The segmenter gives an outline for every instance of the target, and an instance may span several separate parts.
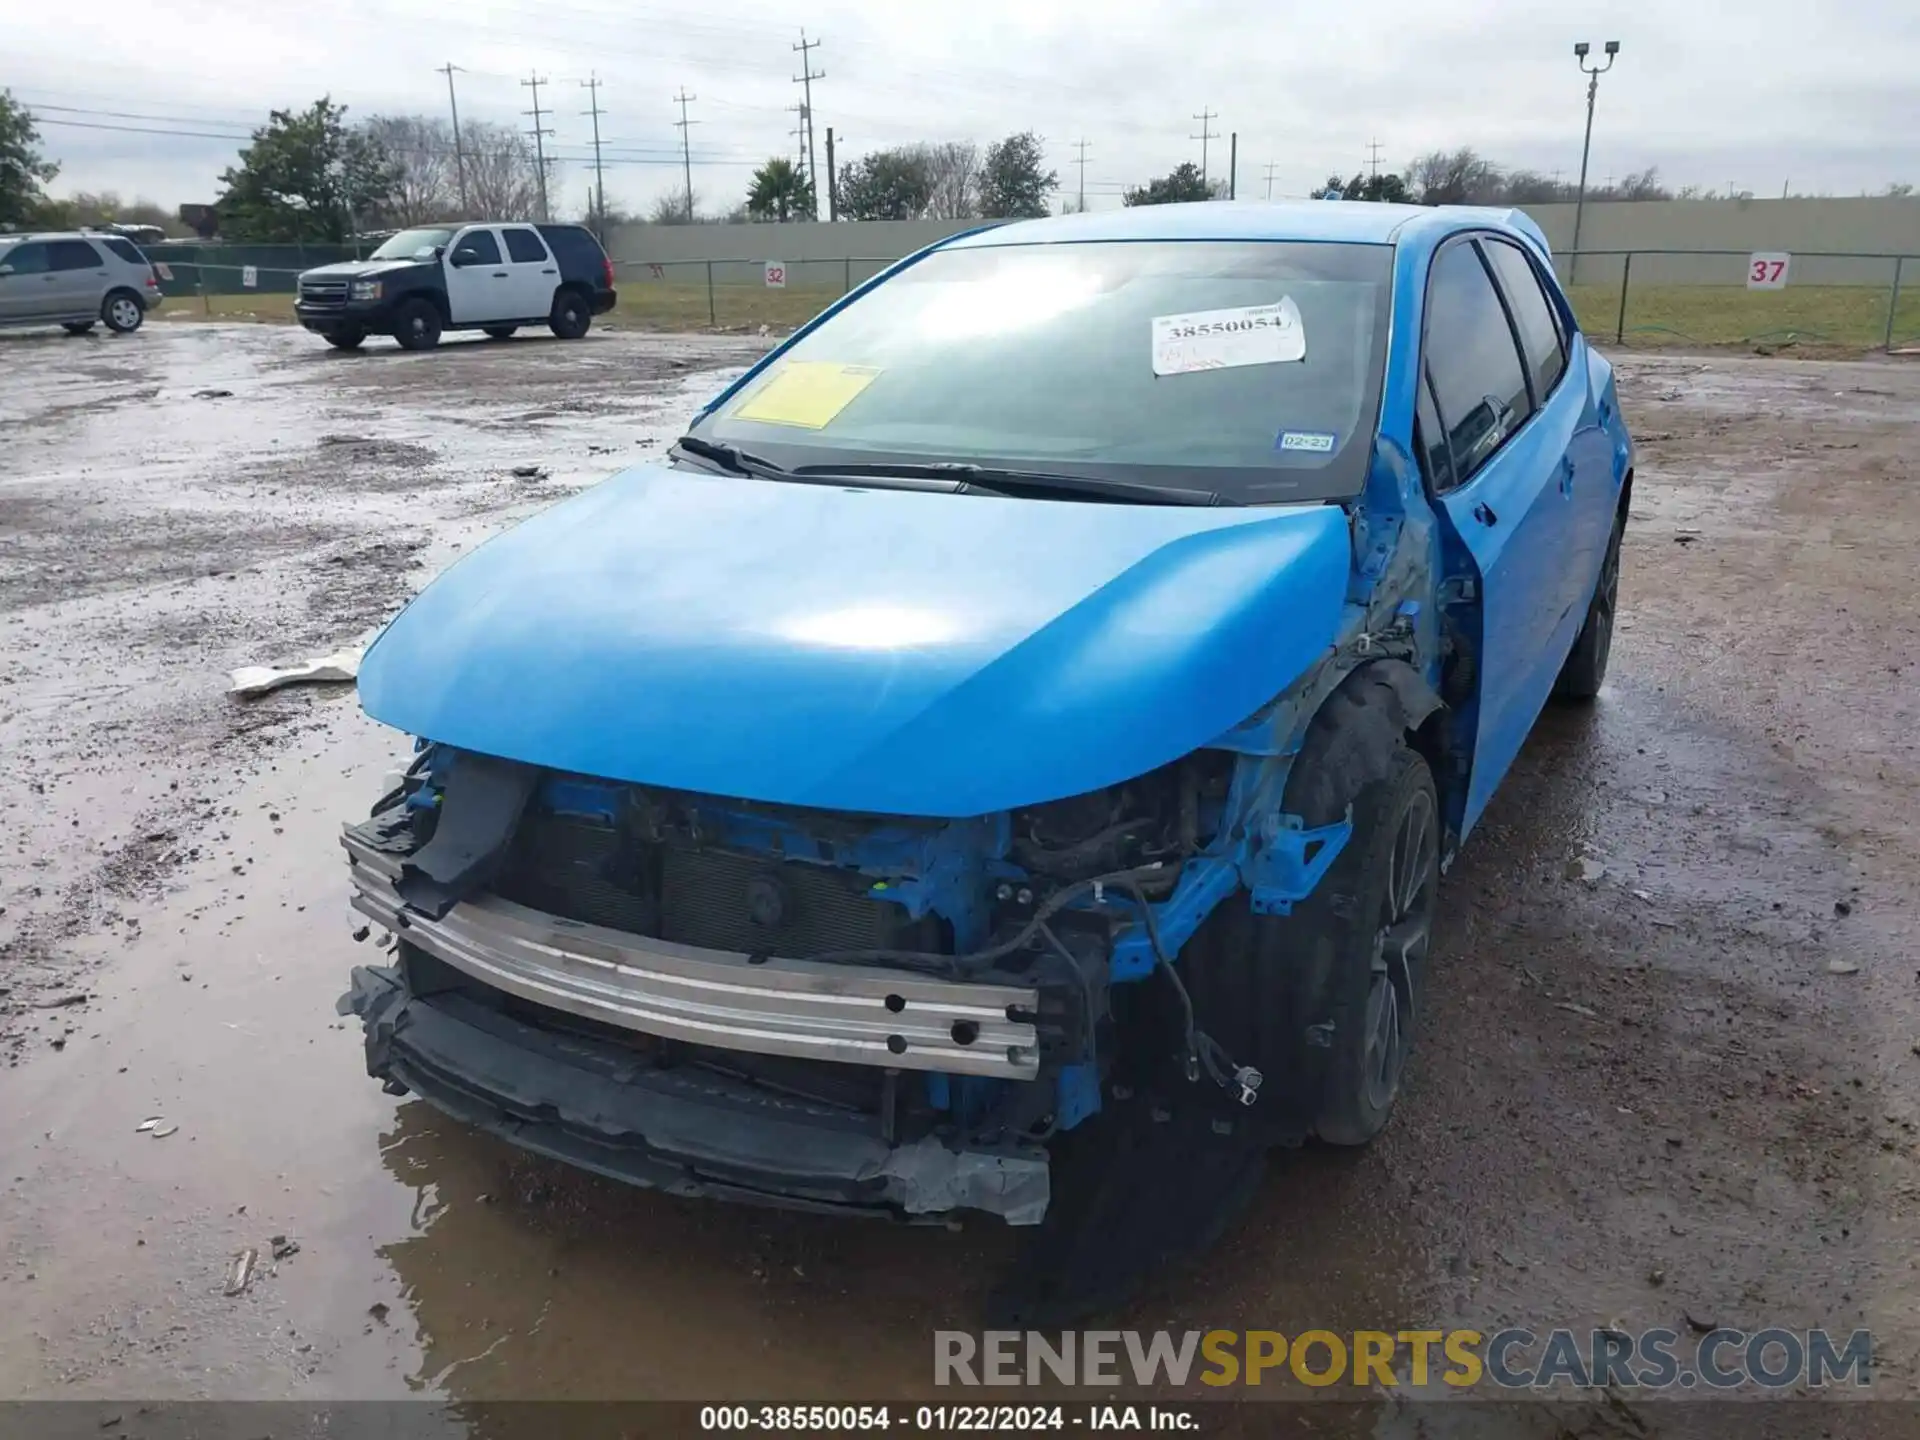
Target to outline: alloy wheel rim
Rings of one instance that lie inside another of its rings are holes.
[[[1431,936],[1437,845],[1437,821],[1432,797],[1424,790],[1417,792],[1403,812],[1389,853],[1387,883],[1382,905],[1383,921],[1376,934],[1364,1024],[1363,1072],[1367,1101],[1374,1109],[1384,1109],[1394,1100],[1404,1067],[1414,1015],[1413,974],[1424,963]]]

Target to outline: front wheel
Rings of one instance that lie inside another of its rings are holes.
[[[549,328],[556,337],[567,340],[579,339],[587,335],[591,322],[591,312],[584,298],[576,290],[564,289],[556,294],[549,320]]]
[[[1583,627],[1558,676],[1555,687],[1555,696],[1572,701],[1588,701],[1597,696],[1607,671],[1617,606],[1619,567],[1623,520],[1615,520],[1595,589]]]
[[[409,350],[420,351],[434,348],[440,341],[442,329],[441,317],[435,306],[427,299],[415,299],[404,304],[395,318],[394,334],[398,344]]]
[[[110,293],[102,303],[101,318],[111,330],[117,333],[130,333],[138,329],[143,321],[145,310],[139,298],[129,291],[121,290]]]
[[[1183,950],[1181,960],[1197,1026],[1239,1066],[1251,1066],[1263,1075],[1256,1103],[1247,1108],[1216,1099],[1216,1113],[1264,1143],[1295,1144],[1313,1134],[1336,1146],[1364,1145],[1386,1125],[1409,1060],[1416,1015],[1424,999],[1429,940],[1436,901],[1441,824],[1435,786],[1425,759],[1410,746],[1391,689],[1362,676],[1330,696],[1294,763],[1284,807],[1314,830],[1350,819],[1352,832],[1318,886],[1286,914],[1256,914],[1245,891],[1222,903]]]

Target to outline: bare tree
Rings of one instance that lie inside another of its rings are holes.
[[[674,189],[657,197],[646,216],[648,223],[660,225],[686,225],[698,223],[700,196],[694,193],[690,210],[688,193],[682,189]]]
[[[981,159],[979,147],[971,142],[954,141],[918,147],[923,151],[932,188],[930,199],[924,212],[926,218],[945,220],[971,218],[979,213],[979,186]]]
[[[1624,176],[1614,189],[1613,198],[1626,201],[1664,200],[1674,198],[1672,192],[1661,183],[1657,166],[1650,166],[1639,172],[1631,172]]]
[[[448,218],[458,213],[459,199],[455,183],[454,149],[450,127],[445,121],[418,115],[404,116],[376,116],[363,123],[364,133],[399,165],[400,180],[381,219],[402,228]]]
[[[487,122],[469,122],[463,125],[461,135],[467,181],[469,215],[475,217],[506,220],[534,220],[539,212],[540,180],[534,148],[527,135],[509,126]],[[549,193],[559,193],[558,169],[550,162],[548,168]]]
[[[1519,169],[1508,172],[1504,178],[1504,199],[1507,204],[1522,205],[1567,201],[1574,198],[1574,187],[1534,170]]]
[[[1498,203],[1502,196],[1503,177],[1500,168],[1468,146],[1452,151],[1435,151],[1414,160],[1407,168],[1407,179],[1423,205]]]

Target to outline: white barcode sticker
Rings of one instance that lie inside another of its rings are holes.
[[[1304,361],[1306,342],[1300,311],[1290,296],[1275,304],[1154,317],[1152,321],[1152,363],[1154,375],[1165,376],[1221,368]]]

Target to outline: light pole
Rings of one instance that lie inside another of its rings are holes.
[[[1589,66],[1587,60],[1591,46],[1586,42],[1575,43],[1574,50],[1580,70],[1590,76],[1587,91],[1587,114],[1580,175],[1576,200],[1576,212],[1569,277],[1572,284],[1577,275],[1585,190],[1593,120],[1599,75],[1611,69],[1620,47],[1618,41],[1606,41],[1604,47],[1606,63],[1600,66]]]

